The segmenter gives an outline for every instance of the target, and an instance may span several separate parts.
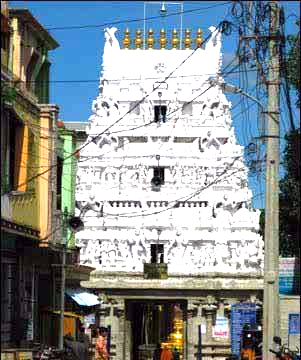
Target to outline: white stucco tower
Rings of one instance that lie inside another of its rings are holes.
[[[143,272],[143,263],[151,261],[151,245],[160,243],[160,253],[168,264],[168,272],[188,274],[222,271],[230,272],[257,271],[262,267],[263,252],[262,241],[258,234],[259,213],[251,208],[252,192],[248,189],[247,170],[243,163],[243,149],[236,142],[230,116],[230,105],[221,89],[221,34],[211,27],[212,36],[205,46],[196,50],[132,50],[120,49],[113,29],[107,30],[99,95],[93,103],[92,112],[87,130],[88,138],[85,146],[82,150],[78,167],[76,200],[85,224],[85,230],[78,234],[79,244],[82,248],[81,261],[98,269]]]
[[[103,293],[114,295],[114,289],[118,291],[119,307],[125,306],[120,299],[120,291],[124,291],[126,298],[126,289],[156,289],[178,291],[186,298],[185,290],[204,291],[194,295],[199,299],[208,291],[224,289],[249,291],[245,298],[262,288],[263,242],[259,234],[259,212],[251,208],[252,193],[248,188],[247,169],[243,162],[243,148],[236,141],[230,113],[231,106],[222,91],[223,78],[221,70],[221,33],[211,26],[211,38],[195,51],[188,48],[179,51],[172,42],[174,48],[168,50],[162,40],[165,35],[161,32],[161,49],[154,49],[151,32],[144,51],[138,34],[136,38],[136,49],[121,48],[115,36],[116,28],[106,29],[99,97],[93,101],[92,111],[87,128],[87,141],[80,153],[77,175],[76,197],[78,212],[84,223],[84,230],[77,234],[77,243],[81,248],[81,263],[95,267],[90,282],[84,282],[84,286],[98,289]],[[146,264],[167,264],[169,278],[162,280],[151,280],[145,272]],[[193,358],[187,349],[187,359]],[[221,285],[214,283],[218,276]],[[127,359],[126,355],[120,355],[120,359]]]

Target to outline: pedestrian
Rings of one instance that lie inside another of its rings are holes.
[[[157,344],[157,346],[153,353],[153,360],[160,360],[161,351],[161,347],[160,344]]]
[[[98,328],[99,332],[98,337],[96,341],[96,360],[107,360],[109,359],[109,355],[107,349],[107,329],[104,327],[100,327]]]
[[[84,347],[84,356],[86,360],[88,360],[89,353],[90,341],[89,336],[85,333],[85,329],[82,325],[79,330],[78,341],[82,343]]]
[[[166,348],[168,347],[166,346],[165,345],[161,353],[160,360],[173,360],[173,355],[170,349]]]
[[[174,348],[173,351],[173,360],[180,360],[180,354],[177,348]]]

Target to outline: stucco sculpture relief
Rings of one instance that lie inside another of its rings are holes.
[[[221,36],[217,29],[211,27],[212,36],[201,53],[196,52],[191,63],[177,71],[177,75],[186,75],[185,83],[174,79],[167,79],[168,97],[160,99],[156,91],[141,103],[137,112],[125,116],[107,131],[108,125],[114,124],[134,103],[153,89],[154,85],[151,75],[157,65],[162,64],[168,69],[173,69],[175,58],[179,53],[178,65],[183,59],[184,50],[158,52],[157,59],[149,50],[121,50],[115,36],[116,28],[105,29],[105,43],[99,96],[93,101],[92,112],[86,132],[88,136],[78,164],[76,189],[77,214],[82,217],[85,226],[84,230],[77,233],[77,245],[81,247],[81,263],[95,266],[97,270],[143,272],[143,262],[151,262],[151,245],[159,244],[164,246],[164,261],[168,263],[168,272],[180,274],[198,274],[210,272],[257,272],[263,269],[263,242],[259,234],[259,211],[251,208],[252,193],[248,188],[247,169],[242,160],[243,149],[236,141],[230,114],[231,105],[227,100],[219,84],[222,80],[218,74],[221,63]],[[148,123],[154,121],[154,107],[161,102],[173,116],[164,123]],[[155,192],[151,182],[157,165],[164,169],[164,181]],[[188,102],[198,90],[205,93],[192,103],[192,115],[182,114],[183,98]],[[219,81],[206,92],[210,80],[208,74],[214,70]],[[196,83],[187,76],[190,72],[195,75],[198,70],[204,84]],[[122,92],[120,83],[110,81],[110,75],[116,76],[122,70]],[[134,82],[129,80],[136,71],[138,80]],[[134,62],[137,58],[144,66],[138,68]],[[202,61],[203,68],[197,67],[198,61]],[[133,130],[133,120],[137,129]]]

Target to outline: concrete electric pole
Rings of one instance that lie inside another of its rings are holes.
[[[62,222],[63,220],[62,228],[63,226],[62,239],[63,242],[62,247],[62,254],[61,275],[61,282],[60,303],[60,311],[59,332],[59,343],[58,345],[60,350],[64,350],[64,322],[65,300],[65,293],[66,271],[65,269],[66,265],[66,253],[67,241],[68,233],[67,229],[68,211],[66,207],[64,210],[63,217]]]
[[[66,244],[63,244],[62,257],[61,279],[61,284],[60,305],[60,320],[59,325],[60,323],[59,330],[59,349],[62,350],[64,349],[64,315],[65,295],[65,281],[66,277],[65,273],[66,259]]]
[[[269,54],[269,65],[267,86],[268,92],[268,105],[266,131],[266,183],[265,206],[265,244],[264,267],[264,286],[263,329],[263,359],[267,360],[275,357],[269,350],[273,345],[273,337],[279,335],[279,235],[279,186],[278,182],[279,170],[279,137],[280,133],[279,126],[279,118],[280,64],[279,49],[280,45],[279,30],[279,24],[280,10],[276,1],[270,1]]]

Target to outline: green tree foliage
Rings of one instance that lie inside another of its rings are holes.
[[[297,99],[296,106],[300,107],[300,31],[295,35],[291,35],[287,37],[288,47],[289,45],[288,53],[286,57],[286,69],[287,79],[289,84],[297,93]],[[300,20],[296,21],[296,25],[300,28]]]
[[[4,104],[10,104],[15,100],[17,93],[16,88],[11,86],[7,83],[3,81],[2,83],[1,81],[1,105]]]
[[[284,151],[284,157],[283,164],[285,172],[285,176],[280,181],[279,185],[280,189],[279,202],[279,235],[280,255],[285,256],[300,256],[300,129],[292,130],[286,134],[285,138],[286,142],[286,147]],[[288,52],[285,60],[287,82],[297,93],[297,97],[296,106],[300,108],[300,31],[295,35],[291,35],[287,37],[288,47]],[[300,24],[300,20],[296,21],[299,30]]]
[[[285,175],[280,181],[279,185],[280,189],[279,202],[279,235],[280,255],[285,256],[300,256],[300,175],[300,129],[290,131],[285,137],[286,141],[286,147],[284,153],[284,163]]]
[[[279,183],[280,190],[279,199],[279,245],[280,255],[284,257],[296,256],[300,257],[300,165],[300,129],[292,130],[286,134],[285,138],[286,142],[286,147],[284,151],[284,156],[283,163],[285,174]],[[297,92],[297,97],[296,106],[300,108],[300,30],[297,34],[286,37],[288,48],[283,60],[284,71],[282,71],[282,78],[291,88]],[[260,229],[259,233],[264,237],[265,217],[265,212],[262,208],[260,218]],[[300,20],[296,21],[299,30],[300,24]]]

